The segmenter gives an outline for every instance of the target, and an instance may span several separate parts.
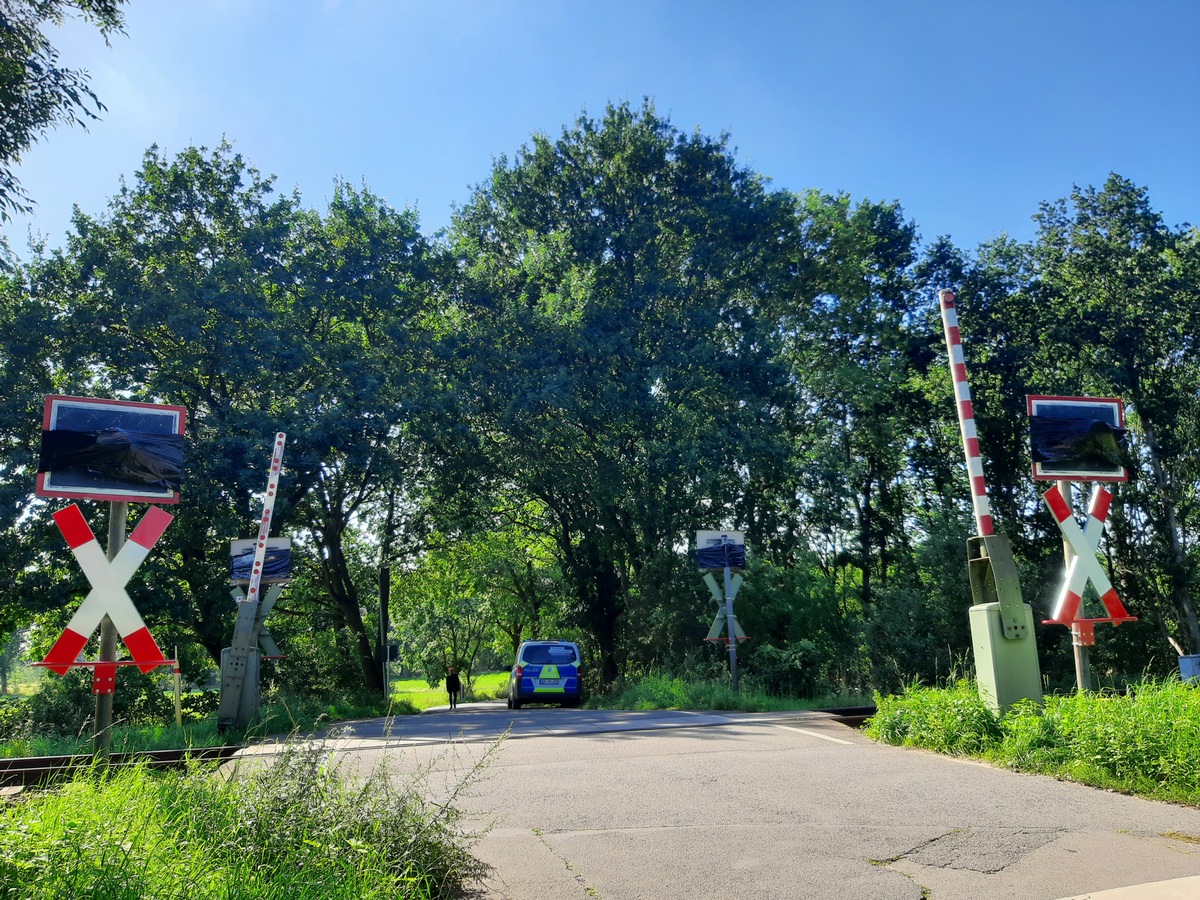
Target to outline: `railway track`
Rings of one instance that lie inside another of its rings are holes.
[[[840,723],[856,728],[860,727],[875,714],[877,708],[873,705],[868,706],[831,708],[817,710],[831,715]]]
[[[50,784],[68,779],[78,772],[87,770],[99,764],[93,755],[81,754],[65,756],[8,758],[0,759],[0,787],[27,787]],[[118,767],[143,764],[151,768],[180,768],[189,761],[218,762],[228,759],[243,748],[239,745],[181,750],[160,750],[110,754],[107,765]]]
[[[78,772],[87,770],[97,764],[96,757],[86,754],[71,756],[0,758],[0,788],[17,788],[48,785],[68,779]],[[108,759],[109,766],[125,766],[143,764],[151,768],[169,769],[183,767],[189,760],[203,762],[223,762],[244,748],[237,744],[217,747],[176,750],[161,750],[111,754]],[[828,714],[838,722],[854,728],[860,727],[877,711],[874,706],[824,708],[817,711]]]

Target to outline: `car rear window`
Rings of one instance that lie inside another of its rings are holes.
[[[552,664],[559,665],[574,664],[577,659],[575,649],[569,646],[557,645],[532,645],[525,648],[522,655],[524,662],[528,664]]]

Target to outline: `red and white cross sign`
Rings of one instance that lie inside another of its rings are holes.
[[[1089,504],[1087,522],[1081,528],[1065,498],[1056,484],[1043,497],[1073,553],[1049,622],[1071,626],[1077,622],[1111,621],[1116,622],[1135,620],[1128,613],[1099,562],[1096,554],[1113,495],[1099,484],[1094,487]],[[1094,585],[1110,618],[1097,620],[1081,618],[1079,614],[1083,593],[1089,581]]]
[[[88,579],[92,588],[42,663],[61,675],[68,671],[105,615],[109,615],[141,671],[145,673],[166,662],[164,657],[125,589],[127,583],[172,520],[172,515],[157,507],[151,506],[113,560],[109,561],[77,505],[73,504],[52,516]]]

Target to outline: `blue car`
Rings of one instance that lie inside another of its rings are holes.
[[[524,703],[553,703],[569,707],[578,707],[581,702],[581,689],[579,673],[580,655],[577,644],[564,641],[527,641],[520,644],[509,680],[508,709],[520,709]]]

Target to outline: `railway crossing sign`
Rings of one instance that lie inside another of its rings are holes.
[[[73,504],[52,516],[92,586],[90,591],[42,662],[62,676],[70,669],[105,615],[109,616],[141,671],[145,673],[167,662],[126,591],[125,586],[172,520],[172,515],[152,505],[110,563],[78,506]]]
[[[726,610],[726,599],[713,574],[709,572],[704,574],[703,579],[718,606],[718,611],[705,641],[724,642],[733,639],[740,641],[750,639],[744,632],[730,608],[728,616]],[[743,577],[739,574],[731,577],[730,582],[729,602],[731,606],[743,581]],[[734,633],[731,637],[721,637],[722,633],[731,621]]]
[[[1113,495],[1098,483],[1093,489],[1089,504],[1087,521],[1082,528],[1076,520],[1073,511],[1056,484],[1042,496],[1044,501],[1057,523],[1072,554],[1048,624],[1062,624],[1078,631],[1081,643],[1087,646],[1095,644],[1094,623],[1101,622],[1119,623],[1137,620],[1128,613],[1102,567],[1096,555]],[[1094,586],[1107,613],[1108,617],[1092,618],[1080,615],[1083,595],[1089,582]]]

